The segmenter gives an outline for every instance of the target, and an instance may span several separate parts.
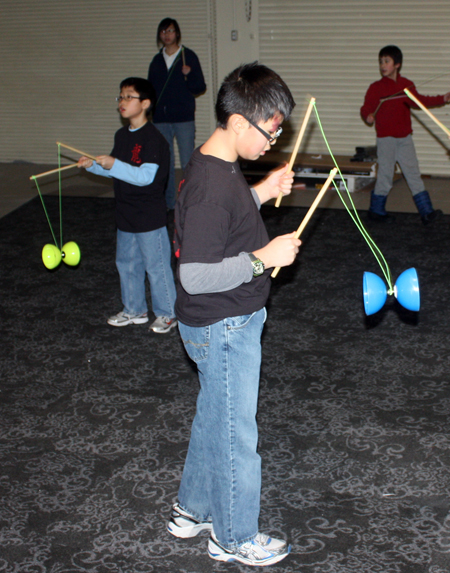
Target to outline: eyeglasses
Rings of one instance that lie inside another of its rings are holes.
[[[271,145],[281,134],[283,130],[281,126],[279,127],[273,135],[271,135],[255,123],[249,119],[247,117],[243,116],[247,121],[265,137]]]
[[[166,34],[175,33],[175,29],[173,28],[167,28],[169,29],[161,30],[161,34]]]
[[[128,94],[124,96],[119,96],[115,98],[117,102],[121,103],[124,100],[128,102],[129,102],[133,99],[141,99],[140,96],[133,96]]]

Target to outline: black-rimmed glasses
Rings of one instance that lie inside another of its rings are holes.
[[[265,137],[271,145],[281,134],[282,132],[282,127],[280,126],[273,135],[271,135],[255,123],[249,119],[247,117],[243,116],[247,121]]]
[[[124,96],[119,96],[115,98],[117,102],[121,102],[124,100],[128,102],[129,102],[133,99],[141,99],[140,96],[133,96],[128,94]]]

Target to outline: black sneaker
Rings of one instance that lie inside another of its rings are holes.
[[[428,225],[431,224],[442,217],[443,213],[440,209],[435,209],[437,210],[434,210],[430,213],[426,215],[421,217],[422,221],[424,225]]]
[[[387,224],[391,224],[395,222],[395,216],[392,215],[387,213],[385,215],[381,215],[372,211],[368,210],[367,216],[370,221],[383,223]]]

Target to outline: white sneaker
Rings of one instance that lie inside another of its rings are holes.
[[[167,526],[167,530],[176,537],[183,538],[189,538],[197,536],[200,532],[205,530],[210,531],[212,530],[212,522],[208,521],[204,522],[200,522],[193,516],[181,508],[178,503],[173,506],[170,518]]]
[[[147,313],[145,313],[138,315],[134,315],[128,314],[122,311],[117,314],[110,317],[107,321],[107,323],[113,326],[125,326],[131,324],[142,324],[148,322],[148,318]]]
[[[170,318],[162,316],[163,317],[157,317],[155,321],[150,325],[149,329],[156,333],[167,333],[173,328],[177,326],[177,320],[174,318]]]
[[[263,533],[258,533],[254,539],[241,545],[237,549],[231,550],[222,547],[217,540],[213,532],[211,532],[211,536],[208,543],[208,553],[211,558],[216,560],[225,562],[238,561],[247,565],[254,566],[267,566],[278,562],[285,558],[289,553],[291,549],[284,540],[274,539]]]

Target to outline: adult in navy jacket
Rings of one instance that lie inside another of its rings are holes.
[[[162,46],[159,52],[153,59],[149,67],[148,78],[155,88],[157,96],[157,102],[153,114],[153,123],[168,141],[170,148],[170,169],[166,192],[166,201],[168,209],[173,209],[176,201],[174,154],[174,137],[176,137],[180,156],[180,162],[183,170],[188,162],[194,148],[195,130],[195,97],[205,92],[206,86],[199,60],[195,53],[181,44],[181,33],[178,23],[173,18],[165,18],[160,22],[157,32],[157,46]]]

